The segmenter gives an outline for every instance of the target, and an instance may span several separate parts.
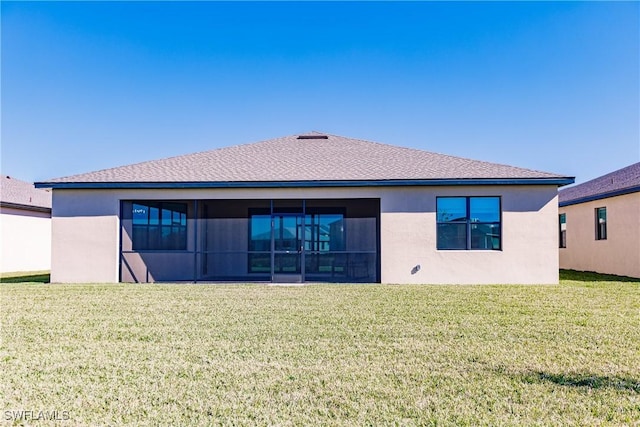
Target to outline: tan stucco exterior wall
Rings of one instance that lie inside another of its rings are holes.
[[[628,194],[559,208],[559,213],[565,213],[567,226],[567,248],[560,248],[560,268],[569,269],[581,271],[589,271],[633,277],[640,277],[640,192]],[[595,240],[595,208],[606,207],[607,217],[607,240]]]
[[[119,218],[120,200],[147,199],[151,200],[228,199],[280,199],[379,198],[381,206],[380,224],[381,240],[381,282],[386,283],[458,283],[463,284],[542,283],[558,283],[557,216],[557,188],[553,186],[436,186],[432,187],[383,187],[304,189],[232,189],[154,190],[54,190],[53,205],[53,237],[52,282],[117,282],[119,275]],[[502,196],[502,251],[436,251],[436,196]]]
[[[1,273],[12,272],[25,272],[49,270],[51,265],[51,219],[49,214],[45,213],[12,208],[0,207],[0,239],[1,243],[0,264]]]
[[[381,201],[381,221],[382,283],[498,284],[515,283],[528,284],[539,283],[543,284],[558,283],[558,266],[556,229],[557,191],[556,187],[435,187],[389,192]],[[436,196],[502,196],[502,251],[440,251],[436,249]]]
[[[54,190],[52,209],[52,233],[51,282],[89,283],[94,282],[117,282],[119,277],[119,204],[116,193],[99,191],[68,191]]]

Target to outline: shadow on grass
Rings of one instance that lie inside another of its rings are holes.
[[[561,280],[575,281],[592,282],[610,281],[617,282],[633,282],[640,283],[640,278],[636,278],[630,277],[596,273],[594,272],[589,272],[570,270],[561,270],[559,275]]]
[[[631,378],[627,378],[616,376],[603,376],[587,374],[558,374],[536,371],[538,372],[529,372],[515,376],[528,383],[551,383],[568,387],[598,389],[609,388],[613,389],[634,391],[640,394],[640,380]]]
[[[11,277],[4,277],[0,278],[0,283],[50,283],[50,274],[38,274],[36,275],[19,276]]]

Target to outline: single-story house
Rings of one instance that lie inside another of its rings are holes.
[[[560,268],[588,271],[640,278],[640,162],[639,162],[581,184],[566,188],[559,192],[559,226]]]
[[[558,187],[574,182],[571,177],[327,134],[313,132],[60,178],[36,184],[53,189],[53,227],[52,282],[101,282],[216,281],[436,283],[558,283],[558,256],[556,231]]]
[[[2,174],[0,185],[0,229],[1,235],[0,272],[28,272],[49,270],[51,259],[51,214],[52,194],[49,190],[36,189],[33,183],[22,181]]]

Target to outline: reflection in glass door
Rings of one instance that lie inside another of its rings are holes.
[[[303,268],[304,264],[304,244],[305,238],[304,215],[296,214],[275,214],[272,216],[273,236],[273,267],[272,280],[278,282],[302,282],[304,274]]]
[[[305,256],[305,280],[333,281],[346,275],[347,254],[345,252],[345,240],[344,217],[341,213],[328,213],[326,214],[314,214],[306,216],[306,238],[304,246]]]
[[[270,214],[259,214],[250,216],[250,234],[248,260],[248,272],[251,274],[259,274],[271,276],[272,272],[272,254],[271,250],[272,244],[272,219]]]

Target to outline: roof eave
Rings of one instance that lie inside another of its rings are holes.
[[[21,210],[46,213],[51,213],[51,207],[37,206],[17,203],[7,202],[0,202],[0,207]]]
[[[35,188],[70,189],[184,189],[207,188],[295,188],[326,187],[376,187],[399,186],[446,186],[469,185],[551,185],[562,186],[574,183],[574,177],[551,177],[547,178],[484,178],[430,179],[365,180],[311,180],[289,181],[224,181],[202,182],[39,182],[35,183]]]
[[[619,196],[633,193],[640,192],[640,186],[634,186],[626,188],[602,193],[568,200],[560,201],[559,206],[561,207],[578,204]]]

